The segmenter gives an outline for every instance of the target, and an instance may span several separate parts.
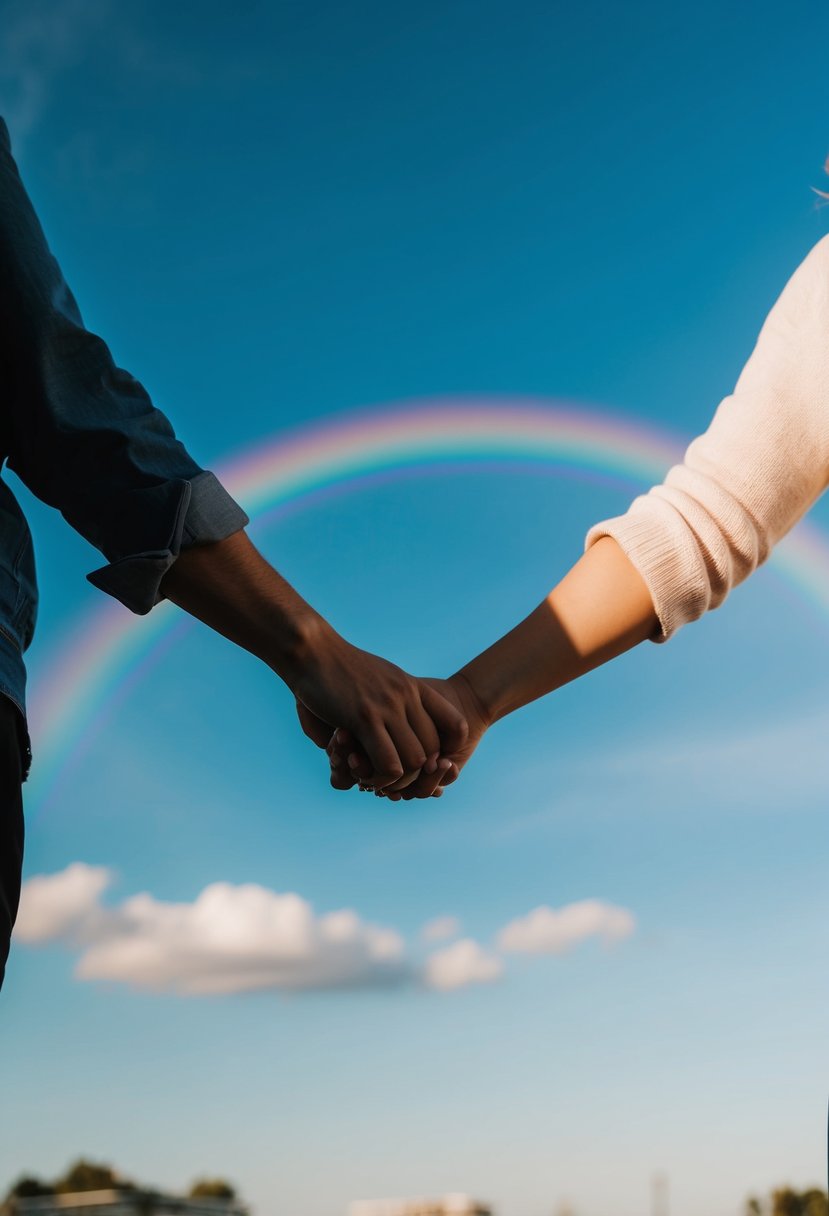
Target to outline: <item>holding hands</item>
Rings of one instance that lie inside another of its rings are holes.
[[[605,536],[592,545],[542,603],[515,628],[448,679],[417,679],[388,661],[348,643],[263,559],[242,530],[219,542],[196,545],[182,552],[161,581],[162,594],[265,662],[293,691],[302,729],[329,757],[332,785],[337,789],[368,788],[395,800],[436,796],[455,780],[491,724],[653,635],[660,628],[646,583],[613,539]]]
[[[442,734],[440,754],[423,765],[407,768],[397,780],[387,784],[373,766],[369,755],[349,729],[340,727],[326,738],[323,731],[311,735],[300,711],[300,720],[307,735],[327,750],[331,771],[331,784],[335,789],[346,790],[356,785],[365,790],[371,790],[394,801],[441,796],[445,787],[454,782],[479,743],[490,723],[487,712],[467,677],[461,672],[447,680],[425,679],[418,681],[420,686],[427,689],[445,705],[450,705],[467,724],[465,736],[453,739],[446,734]]]
[[[387,661],[360,650],[339,639],[308,667],[294,686],[300,723],[305,734],[329,754],[332,786],[346,790],[356,784],[398,798],[398,791],[418,787],[418,793],[409,796],[427,797],[457,775],[457,769],[478,742],[476,738],[470,748],[469,719],[464,702],[449,681],[415,679]]]
[[[328,754],[333,788],[348,789],[356,785],[395,800],[438,796],[456,779],[488,728],[497,720],[655,635],[660,627],[647,584],[614,540],[605,536],[594,543],[540,605],[516,627],[448,679],[412,679],[393,669],[404,682],[398,685],[384,677],[382,698],[400,696],[406,701],[398,706],[383,698],[383,725],[357,712],[357,727],[343,714],[334,718],[335,705],[329,698],[327,710],[302,696],[298,705],[303,730]],[[392,737],[406,744],[395,760],[391,756]],[[353,678],[365,689],[374,677],[367,671]],[[369,693],[365,690],[359,698],[364,706]],[[413,718],[411,706],[420,703]]]

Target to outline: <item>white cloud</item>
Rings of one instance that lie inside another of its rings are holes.
[[[424,978],[427,986],[440,990],[451,990],[477,983],[488,983],[497,980],[503,974],[503,963],[498,957],[487,951],[472,939],[466,938],[432,954],[427,960],[424,969]]]
[[[100,896],[112,881],[112,872],[107,869],[76,862],[57,874],[37,876],[24,883],[15,930],[15,940],[32,944],[54,941],[81,941],[88,934],[100,928],[105,914],[99,903]]]
[[[295,990],[410,984],[418,978],[402,938],[396,930],[366,922],[351,908],[317,915],[310,903],[295,893],[278,893],[256,884],[212,883],[191,902],[164,902],[145,892],[107,906],[101,900],[115,878],[112,869],[76,862],[56,874],[35,876],[24,883],[14,940],[31,946],[58,942],[79,954],[74,973],[80,979],[122,983],[138,989],[187,995],[225,994],[264,989]],[[627,909],[587,899],[558,909],[542,906],[504,926],[495,940],[499,951],[559,954],[594,936],[610,944],[634,932],[635,919]],[[496,952],[467,937],[435,950],[424,962],[420,977],[429,988],[446,992],[473,984],[490,983],[501,978],[505,965]],[[456,917],[441,916],[426,923],[420,937],[437,942],[460,930]]]
[[[591,937],[599,937],[607,944],[621,940],[631,935],[635,928],[635,917],[626,909],[591,899],[572,903],[557,909],[542,905],[524,917],[513,920],[500,931],[497,937],[497,945],[503,952],[541,953],[558,954],[563,953]]]
[[[445,915],[433,919],[426,923],[421,930],[421,936],[424,941],[441,941],[455,936],[460,932],[461,926],[459,919],[455,916]]]
[[[401,982],[409,978],[403,941],[395,931],[363,922],[355,912],[347,909],[318,916],[307,901],[292,893],[281,894],[253,884],[215,883],[205,888],[192,903],[164,903],[147,894],[135,895],[114,908],[102,908],[98,898],[113,877],[110,872],[77,863],[61,873],[30,879],[24,886],[17,938],[30,943],[62,941],[81,950],[75,973],[80,979],[117,981],[138,988],[194,995],[237,992],[258,989],[299,989],[359,986]]]

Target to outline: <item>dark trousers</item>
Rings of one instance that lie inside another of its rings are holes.
[[[20,712],[8,697],[0,695],[0,988],[2,983],[9,950],[10,938],[19,903],[24,839],[24,828],[22,796],[23,766],[21,744],[24,729]]]

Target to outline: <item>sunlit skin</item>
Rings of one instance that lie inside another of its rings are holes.
[[[434,771],[409,771],[382,792],[392,800],[438,796],[456,779],[491,725],[507,715],[621,654],[657,633],[659,624],[646,583],[613,538],[604,537],[593,544],[539,606],[516,627],[448,679],[423,681],[452,703],[468,722],[468,736],[461,746],[443,755]],[[359,784],[373,785],[376,777],[366,752],[357,746],[353,733],[342,727],[326,742],[331,768],[331,784],[338,789],[347,789]]]
[[[377,789],[397,782],[408,773],[421,773],[425,779],[446,773],[450,765],[439,766],[439,753],[453,755],[462,751],[468,732],[462,714],[432,684],[416,679],[386,660],[350,645],[268,564],[242,529],[224,540],[185,548],[161,581],[162,594],[227,638],[259,657],[290,687],[297,701],[304,730],[322,746],[329,742],[335,722],[344,723],[371,769]]]

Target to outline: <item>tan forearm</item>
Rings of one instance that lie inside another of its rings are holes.
[[[408,773],[418,773],[428,761],[435,767],[439,751],[455,751],[466,739],[467,726],[461,712],[435,690],[380,657],[351,646],[274,570],[254,547],[243,530],[221,541],[190,547],[180,554],[161,582],[162,594],[220,633],[265,661],[290,686],[299,704],[304,729],[321,746],[339,723],[350,732],[369,758],[375,787],[393,784]]]
[[[290,684],[314,633],[326,627],[322,619],[259,553],[242,529],[221,541],[192,546],[182,551],[163,579],[160,588],[163,595],[232,641],[260,658]]]
[[[589,671],[653,635],[659,626],[646,584],[614,540],[605,536],[592,546],[532,614],[499,641],[460,670],[460,676],[465,677],[492,722]]]

